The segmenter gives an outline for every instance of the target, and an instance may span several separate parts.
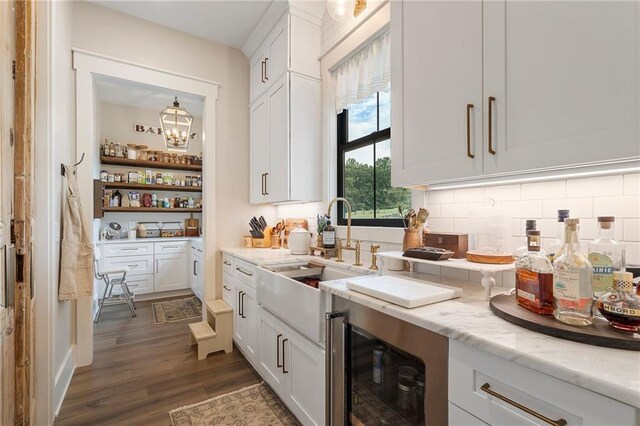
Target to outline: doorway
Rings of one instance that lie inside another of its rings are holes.
[[[214,279],[206,279],[215,275],[215,220],[215,115],[218,83],[181,75],[103,56],[89,52],[74,50],[73,61],[76,74],[76,156],[79,161],[84,153],[85,159],[78,167],[77,174],[80,197],[84,200],[95,200],[94,180],[99,182],[105,160],[100,157],[100,148],[107,134],[115,134],[121,126],[129,120],[127,132],[135,132],[135,124],[153,128],[150,114],[154,111],[159,112],[177,96],[189,110],[202,117],[197,120],[201,134],[196,136],[200,143],[192,146],[200,146],[203,160],[201,181],[202,207],[200,225],[202,229],[202,300],[215,299]],[[77,310],[77,363],[79,367],[92,364],[94,351],[93,320],[96,307],[95,300],[78,299]],[[94,217],[94,210],[85,203],[86,223],[94,224],[91,231],[92,243],[97,244],[103,228],[116,219],[131,228],[130,222],[137,223],[142,222],[146,213],[109,209],[103,210],[108,219]],[[160,272],[160,264],[166,257],[154,258],[139,270],[149,277]],[[183,219],[180,213],[162,212],[163,218]],[[162,141],[162,136],[149,134],[147,143]],[[117,138],[132,139],[132,133],[122,134]],[[149,243],[142,243],[141,250],[148,250]],[[183,250],[168,247],[167,250]],[[159,124],[159,116],[154,123]]]

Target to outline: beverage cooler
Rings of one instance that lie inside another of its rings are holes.
[[[332,299],[332,312],[326,314],[327,338],[327,413],[328,425],[440,425],[447,424],[448,377],[447,373],[448,353],[448,338],[334,295]]]

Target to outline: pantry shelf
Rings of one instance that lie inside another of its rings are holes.
[[[102,164],[124,166],[128,166],[140,168],[163,169],[185,171],[189,171],[202,172],[202,165],[194,165],[180,164],[157,161],[135,160],[124,158],[100,156],[100,160]]]
[[[203,209],[199,208],[159,208],[137,207],[109,207],[107,208],[103,208],[103,212],[119,212],[142,213],[147,213],[151,212],[156,213],[201,213]]]
[[[134,190],[155,191],[178,192],[195,192],[202,193],[202,186],[182,186],[168,185],[146,184],[129,183],[113,182],[104,182],[104,187],[108,189],[127,189]]]

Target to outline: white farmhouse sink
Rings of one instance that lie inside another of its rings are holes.
[[[324,315],[326,311],[326,297],[322,291],[301,282],[306,278],[316,278],[321,281],[351,278],[360,275],[353,272],[337,268],[306,263],[296,263],[296,264],[264,266],[258,268],[256,277],[257,301],[261,305],[306,336],[316,342],[321,344],[325,340],[324,331]]]

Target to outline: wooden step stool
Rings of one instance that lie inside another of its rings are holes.
[[[207,321],[189,324],[191,332],[191,345],[198,344],[198,360],[205,360],[208,354],[222,350],[229,354],[232,350],[232,308],[219,298],[215,300],[205,302],[207,313]]]

